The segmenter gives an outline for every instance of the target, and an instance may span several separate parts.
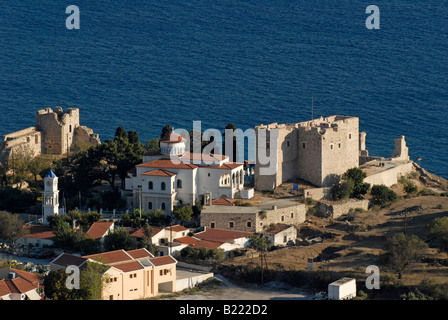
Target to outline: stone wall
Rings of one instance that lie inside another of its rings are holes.
[[[399,182],[397,181],[401,176],[405,176],[413,171],[414,169],[412,162],[408,161],[410,162],[397,163],[392,167],[386,170],[381,171],[367,176],[363,181],[372,185],[370,186],[377,185],[381,185],[383,184],[389,187]]]
[[[40,154],[42,150],[42,143],[41,132],[37,131],[35,127],[29,127],[29,128],[12,133],[4,136],[3,140],[0,144],[0,163],[8,159],[15,154],[23,154],[28,155],[32,157],[36,156]]]
[[[267,211],[257,207],[241,207],[235,206],[231,207],[223,206],[208,206],[204,207],[201,213],[201,226],[211,228],[213,223],[215,229],[232,230],[246,232],[262,232],[264,228],[270,225],[279,223],[293,225],[298,225],[304,222],[306,217],[306,207],[302,204],[298,204],[294,206],[282,208],[278,208],[274,207]],[[232,222],[233,227],[230,226]]]
[[[361,200],[353,199],[349,199],[349,200],[333,202],[334,201],[319,201],[316,205],[316,213],[318,216],[330,218],[337,218],[343,215],[348,213],[351,209],[355,209],[359,208],[364,210],[368,210],[369,206],[369,200],[365,199]]]

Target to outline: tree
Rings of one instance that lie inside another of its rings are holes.
[[[330,190],[330,192],[331,198],[336,201],[346,199],[350,197],[353,191],[354,187],[354,183],[351,179],[346,181],[341,182],[334,184]]]
[[[65,273],[65,269],[60,269],[55,271],[51,271],[45,276],[44,280],[45,294],[46,298],[54,300],[77,300],[81,299],[81,291],[76,289],[68,289],[66,285],[66,281],[69,275]]]
[[[141,242],[142,246],[150,252],[155,256],[157,255],[159,251],[156,245],[152,243],[152,237],[154,233],[154,232],[153,228],[148,224],[143,225],[143,237]]]
[[[385,248],[386,250],[386,263],[391,269],[397,273],[399,279],[401,279],[403,274],[412,268],[415,264],[421,260],[422,256],[427,248],[427,244],[415,235],[408,236],[403,233],[397,233],[387,240]]]
[[[27,232],[23,227],[23,223],[20,219],[18,215],[7,213],[9,212],[2,211],[0,214],[0,239],[6,241],[10,241],[11,245],[14,246],[15,241]]]
[[[122,126],[121,126],[117,128],[115,132],[114,139],[115,140],[123,139],[127,139],[128,137],[128,135],[124,127]]]
[[[174,208],[173,213],[174,217],[178,220],[179,220],[183,223],[191,220],[193,214],[193,210],[191,206],[188,204],[185,205],[181,204],[183,205],[178,205]]]
[[[353,181],[353,189],[350,195],[350,197],[357,197],[363,195],[365,195],[370,187],[370,183],[364,183],[364,179],[366,178],[366,174],[362,169],[358,168],[353,168],[349,169],[342,175],[342,179],[345,181],[349,181],[349,180]]]
[[[103,274],[109,267],[109,266],[99,263],[87,261],[85,269],[84,267],[80,274],[80,285],[81,295],[84,300],[102,300],[102,293],[106,286],[107,285]]]
[[[271,245],[268,239],[264,237],[260,234],[255,234],[249,237],[249,243],[248,247],[254,249],[258,251],[260,256],[261,280],[262,285],[264,280],[263,262],[265,265],[267,270],[267,267],[266,252]]]
[[[149,140],[146,144],[146,149],[149,151],[160,151],[160,139],[159,137]]]
[[[160,138],[162,138],[166,135],[172,133],[173,129],[169,124],[166,124],[162,129]]]
[[[397,196],[395,192],[384,185],[374,185],[371,190],[372,199],[374,204],[377,205],[382,206],[382,207],[387,205],[391,203],[397,199]]]
[[[440,217],[442,218],[437,218],[432,221],[427,227],[427,233],[430,238],[435,239],[438,244],[440,249],[446,251],[448,251],[448,217]]]
[[[135,245],[134,245],[132,236],[130,234],[126,229],[122,228],[118,228],[106,235],[104,239],[104,247],[106,251],[111,251],[123,249],[124,250],[130,250],[135,249]]]

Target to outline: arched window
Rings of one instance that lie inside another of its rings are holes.
[[[151,190],[153,189],[153,183],[154,182],[150,181],[148,183],[148,189]]]
[[[179,179],[177,181],[177,188],[182,188],[182,181],[183,180]]]
[[[152,210],[153,206],[152,202],[148,202],[148,209],[151,210]]]
[[[161,190],[166,190],[166,184],[167,183],[163,182],[161,184]]]
[[[162,202],[161,205],[161,209],[164,210],[166,209],[166,206],[164,202]]]

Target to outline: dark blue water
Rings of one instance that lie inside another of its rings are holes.
[[[405,134],[412,159],[423,158],[421,164],[430,171],[448,178],[447,158],[448,58],[448,5],[446,1],[411,1],[399,0],[355,1],[351,0],[281,1],[274,0],[244,1],[231,0],[165,1],[134,0],[130,1],[93,1],[77,0],[72,3],[46,0],[1,0],[0,6],[0,135],[34,125],[36,110],[46,107],[77,107],[81,109],[81,123],[94,129],[104,139],[112,137],[117,127],[122,125],[128,130],[138,130],[142,142],[159,135],[162,126],[169,123],[176,128],[192,129],[192,120],[202,120],[202,128],[223,128],[230,120],[239,128],[245,129],[261,123],[305,121],[311,117],[311,97],[314,96],[314,116],[337,114],[359,116],[361,130],[367,132],[367,147],[372,155],[389,156],[394,148],[393,139]],[[65,29],[65,7],[76,4],[81,10],[81,30]],[[381,30],[366,30],[366,6],[376,4],[381,9]]]

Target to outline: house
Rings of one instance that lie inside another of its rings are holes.
[[[108,269],[103,274],[105,285],[102,294],[103,300],[130,300],[146,298],[156,296],[160,293],[176,292],[176,267],[177,261],[172,256],[154,257],[150,252],[145,249],[136,249],[131,251],[118,250],[90,255],[81,257],[65,253],[60,255],[50,263],[50,270],[57,270],[72,265],[78,266],[80,269],[86,265],[87,261],[98,262],[107,265]]]
[[[353,278],[345,278],[345,277],[333,282],[328,285],[328,299],[331,300],[341,300],[350,299],[356,297],[356,280]]]
[[[269,228],[261,234],[268,240],[271,245],[276,246],[285,246],[288,244],[294,244],[297,238],[297,229],[293,226],[288,225],[284,224],[277,224]]]
[[[189,229],[184,227],[180,225],[175,225],[162,228],[156,227],[152,227],[153,231],[153,234],[151,239],[153,244],[158,245],[164,245],[173,240],[177,238],[186,236],[189,232]],[[143,239],[143,232],[144,228],[143,227],[130,234],[130,235],[138,240]]]
[[[104,241],[104,237],[114,230],[114,222],[109,221],[111,222],[105,221],[107,222],[100,222],[98,221],[93,223],[87,231],[86,234],[92,238],[92,239],[97,240],[102,242]]]
[[[141,208],[148,211],[156,209],[162,210],[168,214],[172,213],[174,206],[181,204],[188,204],[195,205],[198,200],[204,201],[211,195],[215,198],[228,198],[233,199],[244,190],[244,163],[230,162],[229,157],[215,154],[190,153],[187,148],[187,140],[177,133],[171,133],[162,137],[160,141],[160,152],[150,152],[143,156],[143,162],[128,172],[128,176],[125,180],[125,188],[128,193],[132,192],[132,198],[127,199],[130,208]]]
[[[53,240],[54,242],[55,235],[51,227],[47,225],[27,225],[23,227],[27,233],[16,240],[16,245],[21,246],[27,246],[31,245],[36,247],[49,246],[53,245]]]
[[[42,288],[41,282],[41,278],[37,275],[21,270],[10,268],[4,268],[0,270],[0,300],[40,300],[42,299],[39,293],[39,288]]]

